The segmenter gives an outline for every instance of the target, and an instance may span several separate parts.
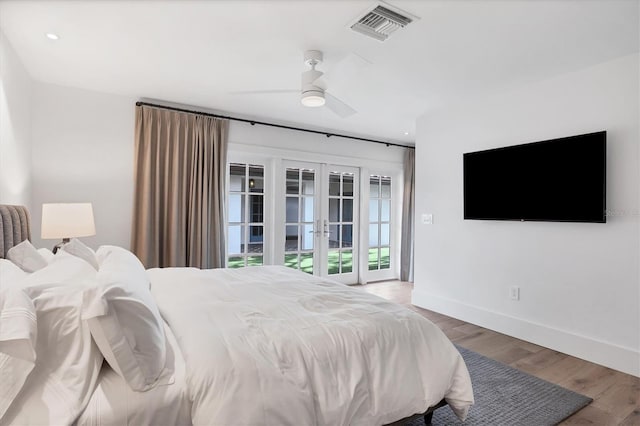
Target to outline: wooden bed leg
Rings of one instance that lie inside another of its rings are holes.
[[[430,426],[432,422],[433,412],[433,411],[429,413],[424,415],[424,421],[426,426]]]

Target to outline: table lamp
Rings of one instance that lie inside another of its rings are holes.
[[[46,203],[42,205],[42,210],[41,239],[63,239],[53,249],[54,254],[65,244],[69,242],[70,238],[90,236],[96,235],[92,205],[91,203]]]

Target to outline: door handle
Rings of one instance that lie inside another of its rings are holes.
[[[325,237],[329,237],[330,233],[328,229],[329,225],[328,226],[328,222],[325,218],[324,222],[324,226],[323,233]]]

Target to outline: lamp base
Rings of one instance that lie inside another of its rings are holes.
[[[63,238],[62,242],[61,242],[54,246],[52,251],[54,255],[55,254],[56,254],[58,250],[64,246],[66,244],[70,242],[70,238]]]

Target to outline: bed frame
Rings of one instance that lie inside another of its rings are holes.
[[[3,237],[0,241],[0,258],[5,258],[9,249],[27,239],[31,240],[30,214],[25,206],[11,205],[0,205],[0,233]]]
[[[415,414],[411,416],[406,417],[395,422],[391,423],[385,426],[403,426],[407,423],[422,417],[424,418],[424,422],[426,426],[430,426],[432,421],[433,414],[436,409],[443,407],[447,405],[446,401],[444,399],[434,406],[429,408],[426,412],[422,413]]]

